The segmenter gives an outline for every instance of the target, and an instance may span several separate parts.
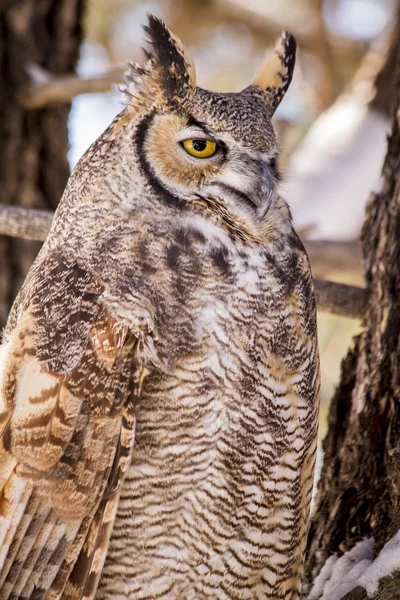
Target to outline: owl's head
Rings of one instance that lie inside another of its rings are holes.
[[[278,176],[276,163],[277,143],[271,120],[291,81],[295,62],[296,43],[294,37],[287,32],[283,33],[273,50],[268,52],[264,62],[251,84],[239,93],[215,93],[196,86],[196,77],[193,62],[180,40],[169,31],[163,22],[151,15],[145,30],[149,39],[149,48],[145,51],[148,63],[143,67],[132,63],[126,75],[123,89],[128,105],[116,126],[129,123],[131,116],[135,115],[135,144],[141,167],[157,192],[188,202],[204,198],[213,198],[219,207],[255,225],[265,219],[275,195]]]

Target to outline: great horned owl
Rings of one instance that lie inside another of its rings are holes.
[[[193,64],[181,43],[157,18],[150,17],[146,30],[150,39],[146,67],[132,65],[126,77],[127,106],[80,160],[69,181],[49,235],[12,310],[6,330],[3,349],[0,532],[0,599],[114,598],[179,600],[232,599],[294,600],[299,598],[315,456],[319,373],[313,288],[307,256],[293,229],[289,209],[277,193],[277,143],[270,119],[290,83],[295,59],[295,40],[285,32],[250,86],[239,93],[215,93],[196,87]]]

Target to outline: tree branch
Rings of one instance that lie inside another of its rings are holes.
[[[311,263],[314,276],[323,279],[334,271],[350,275],[355,276],[359,279],[363,279],[361,260],[361,252],[359,244],[356,240],[344,241],[322,240],[309,240],[303,239],[300,232],[300,236],[306,248]]]
[[[38,241],[44,241],[50,229],[54,214],[50,211],[24,208],[16,206],[0,205],[0,234],[9,236]]]
[[[49,81],[43,82],[33,82],[26,86],[22,87],[19,93],[20,103],[27,109],[37,109],[52,103],[59,102],[69,102],[76,96],[89,93],[103,93],[109,91],[112,85],[121,82],[126,67],[114,67],[100,76],[91,78],[83,79],[78,76],[74,75],[51,77]]]
[[[216,12],[225,18],[246,23],[256,32],[276,37],[286,27],[291,28],[295,34],[299,44],[306,48],[317,50],[323,59],[322,63],[327,63],[329,53],[338,50],[345,56],[354,53],[362,55],[363,51],[363,44],[342,38],[335,38],[329,37],[325,41],[318,16],[306,8],[298,8],[293,13],[290,23],[281,18],[281,11],[270,11],[268,16],[262,11],[247,6],[244,0],[215,0],[214,5]],[[68,103],[76,96],[89,93],[103,93],[109,91],[112,85],[121,82],[126,66],[116,66],[100,76],[83,79],[75,75],[54,76],[50,73],[43,73],[43,77],[47,77],[49,81],[33,81],[20,89],[19,98],[21,105],[27,109],[37,109],[52,103]]]
[[[327,312],[340,316],[344,316],[350,318],[358,319],[362,318],[366,309],[367,301],[367,293],[365,288],[319,279],[314,279],[315,294],[317,306],[320,311]]]
[[[318,310],[357,319],[363,319],[366,302],[366,291],[362,288],[333,282],[319,279],[315,279],[315,292]],[[0,235],[4,235],[39,241],[44,241],[49,231],[54,214],[49,211],[22,208],[14,206],[0,206]],[[327,257],[332,255],[331,243],[336,249],[338,244],[334,242],[316,242],[308,241],[307,246],[308,251],[312,250],[311,254],[317,255],[321,263],[321,248],[328,248]],[[314,243],[318,244],[317,249],[313,250]]]

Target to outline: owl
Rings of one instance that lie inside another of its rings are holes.
[[[316,445],[319,375],[315,306],[308,258],[292,226],[290,210],[278,193],[277,142],[271,119],[291,80],[295,61],[295,39],[284,32],[251,84],[239,93],[214,93],[196,86],[194,65],[182,44],[158,18],[151,16],[145,28],[149,39],[146,66],[131,65],[126,75],[125,108],[80,160],[69,180],[48,237],[11,311],[2,346],[0,481],[0,599],[29,599],[296,600],[300,598]]]

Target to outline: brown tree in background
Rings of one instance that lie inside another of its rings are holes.
[[[29,69],[33,64],[53,74],[61,74],[73,71],[77,61],[82,36],[81,23],[84,0],[0,0],[0,203],[35,208],[55,209],[69,177],[69,168],[67,160],[68,142],[67,122],[70,104],[50,105],[40,110],[26,110],[23,105],[23,88],[30,80]],[[0,329],[4,326],[10,307],[41,245],[35,242],[0,236]]]
[[[335,554],[339,557],[362,540],[371,539],[372,560],[400,529],[400,275],[400,48],[397,40],[396,51],[397,76],[394,86],[394,108],[392,129],[388,143],[388,150],[384,165],[382,190],[372,195],[368,204],[361,238],[365,275],[369,297],[365,320],[365,328],[342,363],[341,379],[330,408],[328,432],[323,444],[324,461],[317,499],[315,515],[310,532],[307,565],[308,580],[312,583],[329,557]],[[400,569],[380,579],[378,589],[369,597],[363,585],[358,585],[339,598],[346,600],[395,600],[400,598]],[[342,583],[345,571],[341,570],[338,586]],[[311,597],[322,598],[322,592]]]

